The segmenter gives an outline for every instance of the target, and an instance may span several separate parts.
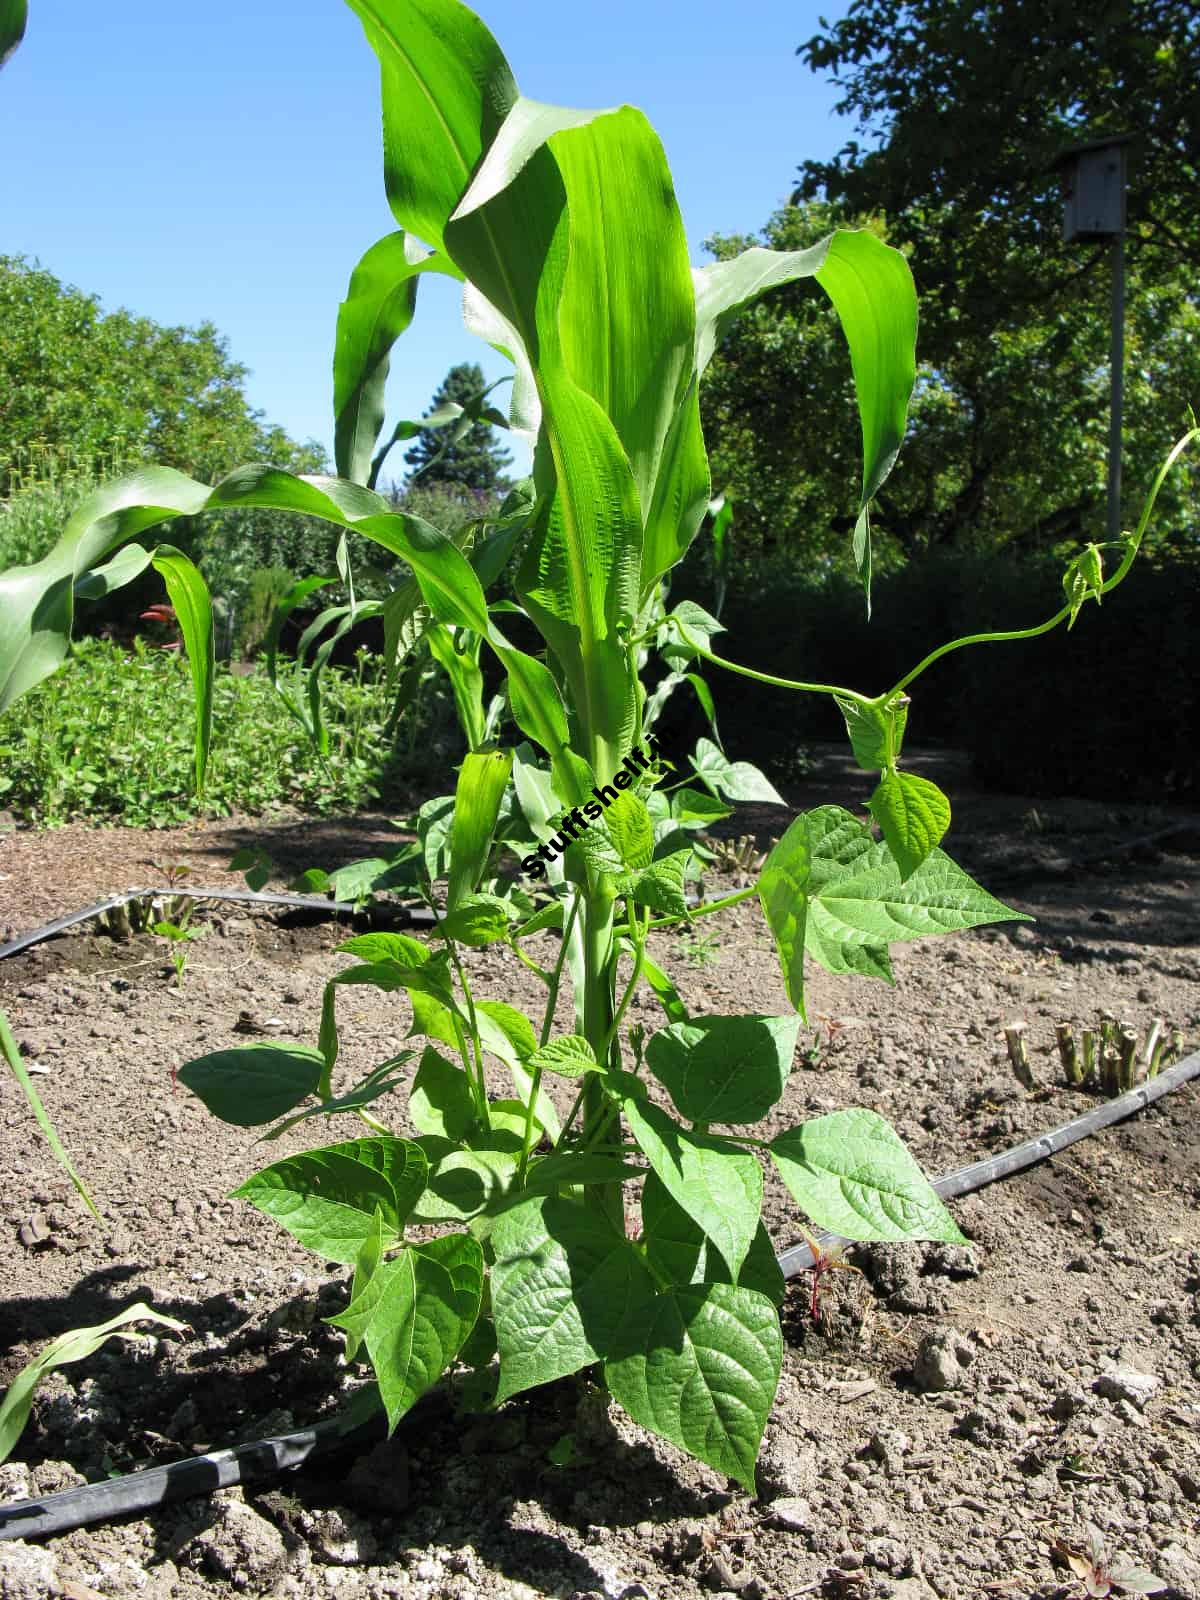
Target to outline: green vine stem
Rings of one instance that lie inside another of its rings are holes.
[[[559,952],[553,970],[548,976],[548,991],[538,1046],[543,1048],[549,1040],[552,1031],[558,996],[571,935],[581,903],[581,896],[577,891],[572,900],[571,907],[564,922]],[[533,1144],[533,1136],[535,1109],[543,1074],[541,1066],[535,1066],[532,1072],[526,1114],[518,1176],[519,1185],[523,1187]]]
[[[1052,631],[1076,612],[1079,604],[1070,601],[1044,622],[1026,629],[983,632],[961,637],[938,647],[927,655],[886,693],[873,699],[857,692],[831,685],[785,679],[757,671],[713,654],[673,616],[666,618],[696,655],[736,674],[770,686],[810,693],[827,694],[867,707],[885,705],[899,695],[937,661],[957,650],[976,644],[1029,640]],[[1113,575],[1089,591],[1085,598],[1096,598],[1115,589],[1126,577],[1139,550],[1161,487],[1172,467],[1186,448],[1200,438],[1200,427],[1193,426],[1174,446],[1159,469],[1145,500],[1136,530],[1121,541],[1125,553]]]

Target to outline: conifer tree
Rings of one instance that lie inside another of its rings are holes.
[[[492,425],[481,421],[472,425],[462,438],[450,443],[447,429],[426,429],[418,433],[405,458],[410,468],[409,483],[415,481],[425,488],[439,483],[478,493],[498,493],[508,488],[505,473],[513,457],[497,442]],[[434,395],[432,405],[423,415],[427,416],[449,402],[465,405],[479,395],[487,383],[478,364],[464,363],[452,367]]]

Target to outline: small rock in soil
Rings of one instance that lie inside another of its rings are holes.
[[[922,1392],[942,1392],[961,1387],[965,1370],[972,1362],[975,1356],[971,1345],[952,1328],[942,1327],[933,1330],[924,1336],[918,1349],[913,1371],[914,1382]]]
[[[179,1553],[179,1561],[194,1567],[202,1567],[241,1586],[269,1584],[282,1570],[287,1556],[284,1541],[276,1527],[247,1505],[238,1490],[228,1490],[212,1498],[209,1524],[185,1543]]]
[[[788,1497],[798,1497],[812,1488],[816,1478],[816,1464],[814,1452],[810,1449],[799,1447],[783,1430],[771,1429],[759,1458],[756,1473],[760,1498],[769,1502]]]
[[[1141,1372],[1131,1368],[1121,1367],[1102,1374],[1095,1382],[1094,1389],[1104,1398],[1115,1401],[1125,1401],[1141,1409],[1160,1387],[1161,1380],[1152,1374]]]
[[[28,1545],[23,1541],[17,1540],[5,1543],[3,1557],[0,1561],[0,1600],[51,1600],[60,1593],[57,1564],[53,1553],[39,1546]]]
[[[351,1566],[369,1562],[377,1553],[377,1541],[374,1533],[366,1520],[350,1512],[330,1508],[301,1518],[301,1525],[312,1546],[315,1561],[334,1566]]]
[[[911,1439],[899,1429],[887,1428],[875,1431],[871,1436],[868,1446],[869,1453],[877,1461],[882,1464],[889,1477],[897,1476],[904,1471],[904,1457],[911,1449]]]
[[[804,1498],[793,1496],[786,1496],[773,1501],[771,1508],[771,1524],[784,1531],[793,1532],[805,1532],[811,1530],[816,1523],[810,1502]]]

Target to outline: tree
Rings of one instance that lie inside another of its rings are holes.
[[[55,542],[63,522],[96,481],[149,457],[209,483],[247,461],[264,461],[298,472],[326,471],[325,451],[313,440],[301,446],[249,404],[244,388],[246,368],[230,357],[227,344],[210,322],[193,329],[164,326],[123,309],[106,313],[97,297],[65,284],[38,264],[17,256],[0,258],[0,501],[29,484],[35,490],[68,479],[37,529],[40,546],[22,553],[22,560],[41,554]],[[226,515],[209,514],[175,523],[175,539],[199,561],[216,594],[239,601],[255,568],[282,565],[298,570],[333,570],[336,537],[328,525],[313,518],[257,508],[241,508]]]
[[[1027,547],[1094,532],[1103,522],[1108,297],[1107,246],[1063,244],[1056,157],[1071,145],[1117,132],[1135,132],[1128,212],[1129,316],[1125,469],[1129,501],[1139,495],[1165,440],[1186,425],[1188,403],[1200,392],[1194,264],[1200,245],[1194,194],[1200,160],[1200,14],[1186,0],[1106,0],[1085,9],[1062,0],[863,0],[799,49],[809,68],[829,72],[844,92],[838,111],[855,119],[855,137],[829,162],[804,162],[795,201],[823,200],[834,217],[885,216],[889,241],[909,251],[923,306],[919,354],[958,422],[938,442],[948,449],[947,476],[906,519],[895,498],[912,469],[894,475],[879,510],[904,544],[945,543],[968,531]],[[1178,476],[1160,526],[1197,534],[1185,477]]]
[[[419,481],[420,485],[446,484],[473,494],[494,495],[502,492],[509,486],[504,475],[513,457],[496,442],[491,424],[479,419],[459,438],[453,438],[453,429],[437,428],[421,429],[405,457],[411,468],[408,482]],[[479,397],[486,386],[482,370],[477,364],[463,363],[452,368],[434,395],[432,405],[423,415],[428,418],[448,405],[465,406]]]
[[[880,560],[907,558],[932,548],[969,544],[1025,552],[1103,534],[1108,400],[1106,284],[1097,304],[1090,298],[1068,298],[1057,311],[983,332],[978,326],[944,332],[936,359],[928,358],[936,333],[923,319],[917,350],[923,357],[900,462],[880,493],[873,527]],[[785,549],[795,557],[847,559],[856,498],[856,431],[848,353],[820,292],[783,288],[740,318],[711,365],[700,399],[716,488],[734,493],[738,545]],[[1166,440],[1185,422],[1188,399],[1200,394],[1200,316],[1178,282],[1143,292],[1135,279],[1127,331],[1125,459],[1131,498],[1141,493]],[[770,220],[759,241],[777,249],[801,249],[823,237],[838,220],[867,226],[896,244],[895,219],[837,218],[827,203],[786,207]],[[1175,490],[1156,533],[1163,538],[1195,537],[1198,520],[1188,495]],[[752,240],[717,237],[707,247],[724,260]],[[914,269],[920,278],[920,252],[909,247]]]
[[[167,327],[123,309],[105,313],[97,297],[63,284],[42,266],[19,257],[0,257],[0,496],[7,495],[12,467],[33,447],[68,454],[79,464],[149,456],[209,482],[246,460],[263,459],[297,470],[321,470],[325,455],[318,444],[298,445],[280,429],[263,424],[263,414],[249,405],[244,390],[246,368],[230,358],[227,343],[207,321],[196,328]]]

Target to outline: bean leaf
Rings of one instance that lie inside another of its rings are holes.
[[[700,1017],[664,1028],[649,1041],[646,1063],[667,1088],[680,1114],[690,1122],[751,1123],[761,1120],[782,1095],[791,1068],[800,1022],[799,1016],[776,1017],[743,1015]]]
[[[906,880],[917,870],[940,842],[950,824],[951,812],[949,800],[933,782],[910,773],[891,771],[883,776],[868,805],[900,870],[901,879]]]
[[[323,1065],[322,1053],[307,1046],[260,1043],[211,1053],[193,1060],[180,1067],[177,1079],[200,1098],[210,1113],[235,1126],[250,1127],[275,1121],[317,1092]]]
[[[762,1171],[755,1157],[726,1140],[685,1130],[669,1114],[645,1098],[643,1087],[627,1075],[621,1075],[634,1090],[624,1098],[623,1109],[634,1138],[667,1191],[720,1251],[731,1273],[739,1273],[759,1225],[763,1183]]]
[[[653,1298],[653,1281],[631,1242],[604,1216],[563,1198],[534,1198],[511,1209],[497,1221],[489,1240],[496,1256],[492,1274],[492,1300],[501,1360],[501,1379],[497,1400],[574,1372],[611,1350],[626,1318]]]
[[[460,1351],[477,1320],[482,1297],[483,1259],[480,1244],[468,1234],[453,1234],[405,1249],[400,1256],[379,1266],[343,1313],[329,1320],[368,1348],[388,1419],[389,1430],[434,1383]]]
[[[778,792],[758,769],[746,762],[731,762],[712,741],[701,738],[690,760],[699,777],[716,794],[735,801],[764,801],[781,805],[785,803]]]
[[[679,1286],[732,1281],[724,1261],[690,1217],[673,1200],[659,1179],[652,1173],[647,1176],[641,1193],[642,1242],[647,1262],[660,1281]],[[769,1234],[761,1221],[736,1282],[764,1294],[778,1307],[784,1302],[786,1286]]]
[[[329,1260],[353,1265],[366,1242],[374,1235],[377,1215],[391,1236],[399,1233],[426,1185],[428,1170],[424,1152],[408,1140],[380,1137],[354,1140],[290,1156],[258,1172],[232,1192],[233,1197],[248,1198],[261,1212],[272,1217],[303,1244]]]
[[[828,1114],[778,1134],[771,1142],[771,1155],[792,1196],[815,1223],[843,1237],[858,1240],[889,1241],[931,1239],[956,1243],[967,1242],[923,1172],[889,1123],[872,1110],[853,1108]]]
[[[876,841],[856,818],[837,806],[823,806],[796,818],[770,854],[759,879],[759,896],[778,951],[789,998],[804,1017],[803,959],[806,952],[832,973],[854,972],[893,981],[888,944],[1004,920],[1031,920],[994,899],[941,851],[936,848],[905,881],[886,841]]]
[[[611,1393],[635,1421],[755,1492],[754,1465],[778,1384],[782,1361],[782,1339],[777,1312],[770,1299],[754,1291],[721,1283],[674,1288],[637,1307],[623,1328],[618,1349],[605,1363],[605,1378]]]

